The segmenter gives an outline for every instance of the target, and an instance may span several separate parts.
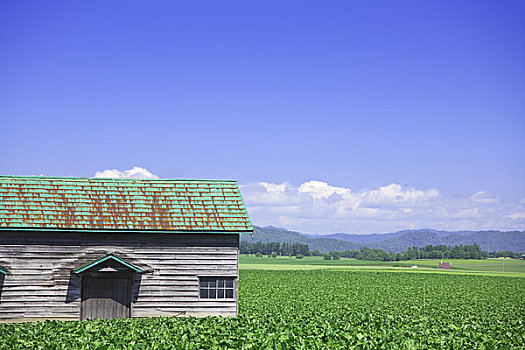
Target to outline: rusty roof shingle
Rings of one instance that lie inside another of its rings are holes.
[[[92,231],[105,230],[144,231],[206,231],[247,232],[254,231],[236,181],[226,180],[148,180],[126,179],[40,177],[20,176],[0,176],[0,229],[88,230]]]

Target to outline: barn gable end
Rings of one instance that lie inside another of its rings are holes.
[[[102,256],[92,261],[77,267],[72,270],[72,272],[77,274],[83,272],[91,270],[89,269],[99,268],[97,271],[100,271],[100,268],[108,264],[104,264],[104,262],[113,262],[136,273],[140,273],[144,272],[143,270],[122,258],[112,253],[107,254]]]

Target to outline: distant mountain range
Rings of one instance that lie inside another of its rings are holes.
[[[511,250],[517,252],[525,252],[525,231],[441,231],[429,229],[407,230],[382,234],[354,234],[338,233],[327,235],[310,235],[271,226],[265,227],[255,226],[253,236],[244,235],[240,238],[249,242],[263,242],[300,243],[309,245],[310,250],[317,249],[322,252],[349,250],[357,250],[363,247],[376,248],[382,249],[388,252],[401,252],[412,246],[422,247],[426,245],[446,245],[451,246],[458,245],[477,244],[485,251],[496,251]]]

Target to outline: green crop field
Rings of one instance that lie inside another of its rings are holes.
[[[267,256],[259,257],[252,255],[248,255],[242,254],[240,257],[240,267],[244,269],[269,269],[273,270],[278,269],[282,269],[286,270],[293,269],[302,269],[306,270],[313,269],[341,268],[359,266],[376,266],[380,267],[391,266],[393,262],[367,261],[360,260],[343,258],[339,260],[325,260],[321,257],[305,257],[302,259],[296,259],[295,257],[281,256],[274,258],[268,258]],[[400,263],[403,265],[409,267],[410,263]]]
[[[153,349],[157,348],[176,349],[324,349],[328,348],[347,349],[525,349],[525,278],[441,273],[420,273],[326,269],[322,270],[248,270],[241,270],[239,318],[177,318],[106,320],[75,322],[50,321],[38,323],[0,325],[0,349]]]
[[[426,272],[438,272],[440,259],[431,259],[413,260],[394,262],[396,261],[370,261],[342,258],[339,260],[325,260],[321,257],[305,257],[301,260],[294,257],[280,256],[276,258],[260,257],[242,254],[240,258],[240,269],[288,270],[340,269],[358,269],[375,270],[377,269],[395,271]],[[504,276],[515,277],[525,277],[525,260],[509,259],[484,259],[480,260],[470,259],[449,259],[443,261],[451,262],[452,270],[445,273],[462,273]],[[418,266],[418,270],[408,268],[415,265]]]
[[[453,269],[465,270],[503,274],[509,273],[522,274],[525,278],[525,260],[509,259],[483,259],[479,260],[473,259],[452,259],[443,261],[450,262]],[[428,259],[424,260],[412,260],[407,262],[415,264],[438,266],[440,261],[439,259],[432,260]]]

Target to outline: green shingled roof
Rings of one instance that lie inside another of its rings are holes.
[[[0,176],[0,229],[90,230],[161,231],[202,231],[247,232],[253,230],[236,181],[220,180],[155,180],[40,177]]]

